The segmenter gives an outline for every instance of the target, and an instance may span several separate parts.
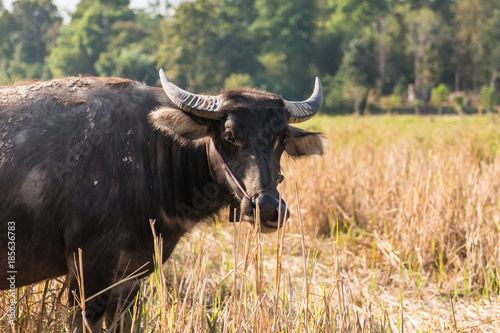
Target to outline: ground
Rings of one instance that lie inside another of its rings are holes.
[[[500,118],[496,115],[478,116],[426,116],[316,117],[303,124],[306,129],[324,131],[326,148],[325,156],[294,160],[285,157],[282,164],[286,180],[279,188],[293,213],[285,229],[264,236],[247,224],[226,223],[226,215],[218,222],[198,226],[182,240],[167,263],[143,284],[133,320],[137,332],[179,332],[191,330],[213,332],[334,332],[429,332],[496,332],[500,330]],[[15,326],[9,326],[10,332],[63,332],[65,324],[65,297],[60,280],[17,289],[18,312]],[[6,324],[7,292],[0,296],[0,325]]]

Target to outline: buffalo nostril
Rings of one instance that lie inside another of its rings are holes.
[[[283,223],[287,221],[290,215],[290,213],[285,204],[284,203],[280,203],[282,204],[276,207],[276,212],[278,213],[279,219],[280,222]]]
[[[276,220],[278,217],[277,213],[277,209],[279,206],[279,201],[274,196],[267,194],[263,194],[256,199],[260,213],[262,219],[269,220]]]
[[[281,199],[281,203],[276,197],[268,194],[264,194],[255,199],[257,204],[258,202],[258,206],[261,220],[270,223],[283,223],[287,220],[290,215],[290,211],[286,208],[286,204]]]

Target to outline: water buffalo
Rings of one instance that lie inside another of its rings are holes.
[[[259,207],[261,226],[275,229],[288,215],[276,187],[281,178],[280,159],[283,151],[292,156],[321,154],[323,150],[321,136],[288,125],[310,119],[318,110],[322,102],[322,88],[318,78],[311,98],[302,102],[290,102],[277,95],[256,89],[227,90],[216,96],[192,94],[177,87],[159,70],[163,89],[120,78],[73,77],[38,83],[12,85],[0,88],[0,277],[0,289],[18,287],[67,274],[71,291],[79,293],[75,270],[75,254],[81,248],[85,296],[94,295],[143,266],[144,275],[151,272],[154,246],[150,220],[155,220],[155,232],[163,238],[163,259],[167,259],[183,234],[200,221],[209,220],[229,205],[238,208],[242,219],[253,222],[255,206]],[[137,281],[131,281],[113,288],[86,302],[86,318],[92,330],[98,331],[113,318],[118,308],[134,297],[137,290]],[[81,330],[82,315],[77,313],[73,326]],[[70,303],[75,300],[70,292]]]

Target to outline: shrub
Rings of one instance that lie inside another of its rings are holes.
[[[450,93],[450,90],[445,84],[441,83],[436,87],[432,89],[431,96],[431,102],[438,110],[438,114],[442,116],[442,104]]]

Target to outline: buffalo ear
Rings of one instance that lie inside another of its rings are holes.
[[[157,110],[152,112],[149,116],[151,123],[158,129],[162,130],[175,137],[179,136],[185,139],[196,140],[210,135],[209,126],[210,122],[209,120],[191,115],[181,110],[169,107],[162,107]]]
[[[315,132],[309,132],[295,127],[289,126],[289,137],[286,142],[285,150],[287,154],[294,157],[298,157],[315,154],[319,155],[323,154],[323,145],[321,133]]]

